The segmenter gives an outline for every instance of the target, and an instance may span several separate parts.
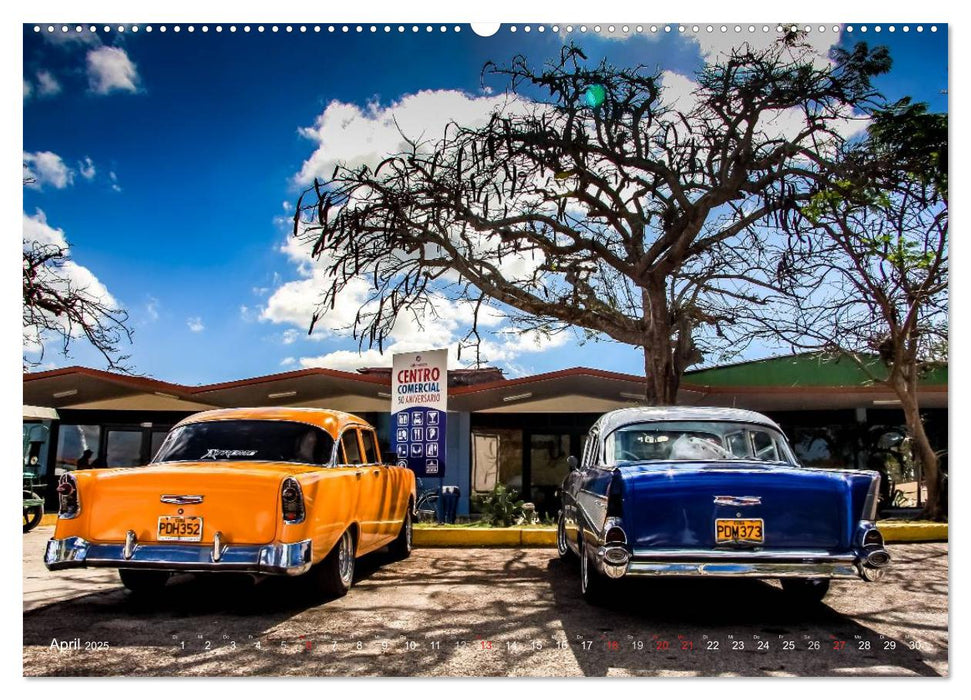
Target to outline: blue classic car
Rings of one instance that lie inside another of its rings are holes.
[[[564,559],[580,558],[581,593],[593,603],[603,599],[615,580],[632,576],[686,576],[779,578],[785,591],[807,604],[823,600],[832,578],[879,579],[891,558],[874,523],[880,475],[870,471],[801,468],[778,425],[761,414],[738,409],[686,407],[649,407],[617,410],[603,415],[589,431],[581,460],[569,457],[571,469],[562,486],[562,503],[557,532],[558,553]]]

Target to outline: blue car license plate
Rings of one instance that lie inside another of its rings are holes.
[[[764,524],[762,519],[716,519],[715,524],[716,544],[729,543],[752,543],[761,544],[764,540]]]

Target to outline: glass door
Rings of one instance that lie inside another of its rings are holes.
[[[567,433],[545,434],[532,432],[529,439],[529,473],[530,477],[529,500],[535,504],[537,513],[542,517],[555,517],[559,509],[560,503],[557,492],[569,471],[568,458],[571,453],[571,434]]]

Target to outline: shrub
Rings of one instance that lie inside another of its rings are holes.
[[[494,527],[508,527],[512,525],[523,516],[522,507],[524,502],[518,499],[518,492],[498,483],[490,493],[483,495],[478,495],[474,497],[476,507],[482,514],[484,520]]]

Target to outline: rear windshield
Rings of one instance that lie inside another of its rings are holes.
[[[622,427],[607,437],[605,458],[608,464],[645,461],[733,461],[737,460],[797,463],[784,437],[777,431],[766,426],[724,421],[670,421],[634,424]]]
[[[267,420],[224,420],[193,423],[177,427],[168,434],[152,463],[188,461],[273,461],[325,465],[330,462],[334,441],[330,434],[320,428],[299,422]]]

